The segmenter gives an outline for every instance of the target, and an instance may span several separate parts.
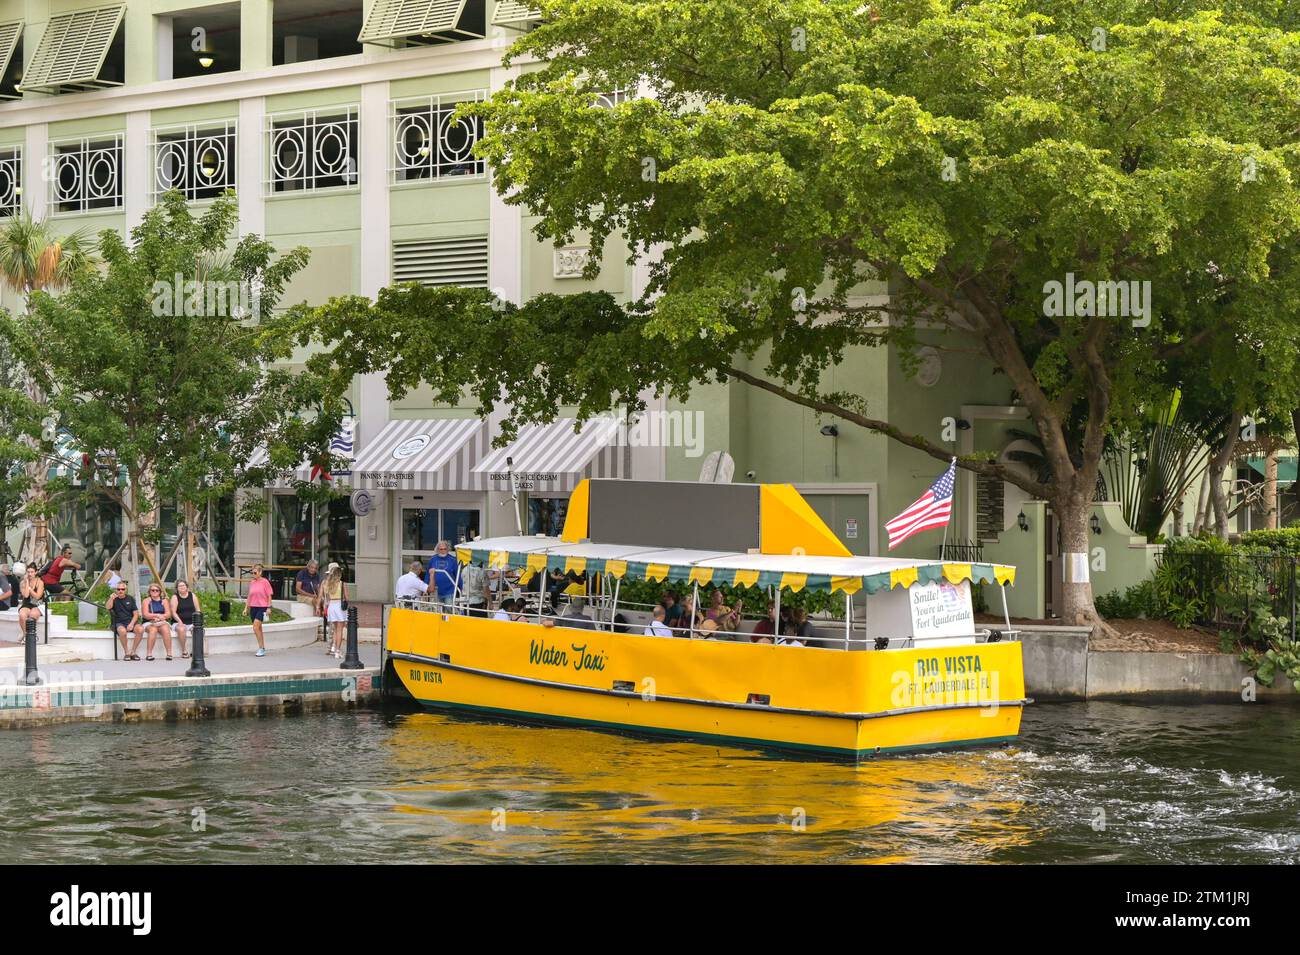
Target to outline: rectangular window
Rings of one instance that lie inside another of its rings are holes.
[[[304,565],[313,557],[319,561],[323,575],[330,562],[337,562],[343,567],[345,581],[353,581],[356,547],[356,521],[347,498],[335,500],[326,505],[315,505],[303,501],[291,494],[273,495],[272,522],[272,564],[293,568]],[[286,580],[292,580],[293,571],[279,571]]]
[[[236,124],[233,120],[213,125],[197,125],[157,128],[152,131],[154,166],[153,198],[155,202],[165,192],[178,189],[188,201],[212,199],[235,187],[236,143]]]
[[[359,109],[356,105],[278,114],[267,117],[268,178],[266,184],[266,195],[356,188],[358,181]]]
[[[358,37],[363,21],[363,5],[361,0],[275,0],[273,7],[273,64],[277,66],[363,53]]]
[[[559,536],[563,529],[569,502],[569,498],[529,497],[527,501],[528,515],[527,533],[531,535],[542,534],[549,536]]]
[[[391,181],[397,183],[434,180],[450,177],[482,177],[485,173],[485,162],[474,156],[474,146],[482,135],[483,123],[480,117],[456,118],[455,113],[460,103],[484,101],[487,95],[485,90],[479,90],[395,101],[391,103],[392,154]]]
[[[159,15],[155,18],[159,28],[171,34],[169,63],[159,63],[160,71],[159,79],[177,79],[238,71],[241,64],[241,5],[236,2],[209,5],[190,10]]]
[[[16,215],[21,210],[22,180],[22,152],[20,147],[0,148],[0,218]]]
[[[93,211],[121,209],[122,205],[122,134],[112,134],[51,143],[50,207],[55,214],[75,214]]]

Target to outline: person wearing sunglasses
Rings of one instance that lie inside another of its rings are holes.
[[[140,615],[135,599],[130,595],[125,581],[119,581],[114,592],[107,601],[107,608],[109,612],[114,633],[121,643],[124,661],[136,661],[140,659],[137,652],[144,635],[139,623]],[[134,639],[128,648],[128,639],[132,635]]]
[[[146,661],[154,661],[154,649],[158,637],[162,638],[167,661],[172,661],[171,626],[171,609],[160,584],[155,583],[150,585],[143,611],[145,629],[148,639]]]

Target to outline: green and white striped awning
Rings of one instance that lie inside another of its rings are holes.
[[[798,555],[729,553],[582,542],[569,544],[559,539],[539,536],[486,539],[458,545],[458,560],[501,569],[512,568],[524,571],[527,577],[544,570],[611,575],[619,579],[744,587],[778,587],[796,592],[803,590],[872,594],[883,590],[941,581],[1013,585],[1016,569],[1010,565],[909,560],[871,557],[827,557]]]
[[[71,12],[51,17],[26,70],[19,88],[24,91],[56,92],[65,89],[89,89],[121,84],[116,81],[102,81],[99,75],[125,13],[124,4]]]

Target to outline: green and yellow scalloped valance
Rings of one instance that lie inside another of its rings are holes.
[[[977,584],[1012,585],[1016,567],[989,563],[924,563],[872,574],[845,576],[753,569],[717,568],[693,564],[671,564],[541,553],[524,553],[463,545],[456,548],[460,563],[477,563],[492,569],[515,569],[522,572],[525,580],[542,570],[600,575],[609,574],[616,578],[702,586],[717,585],[766,588],[775,586],[795,592],[803,590],[872,594],[885,590],[945,580],[954,584],[969,580]]]

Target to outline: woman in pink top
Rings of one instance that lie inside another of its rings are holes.
[[[255,656],[262,657],[266,654],[263,637],[263,622],[269,614],[273,592],[272,584],[263,575],[263,565],[255,564],[252,569],[252,578],[249,583],[245,609],[251,619],[254,633],[259,646]]]

